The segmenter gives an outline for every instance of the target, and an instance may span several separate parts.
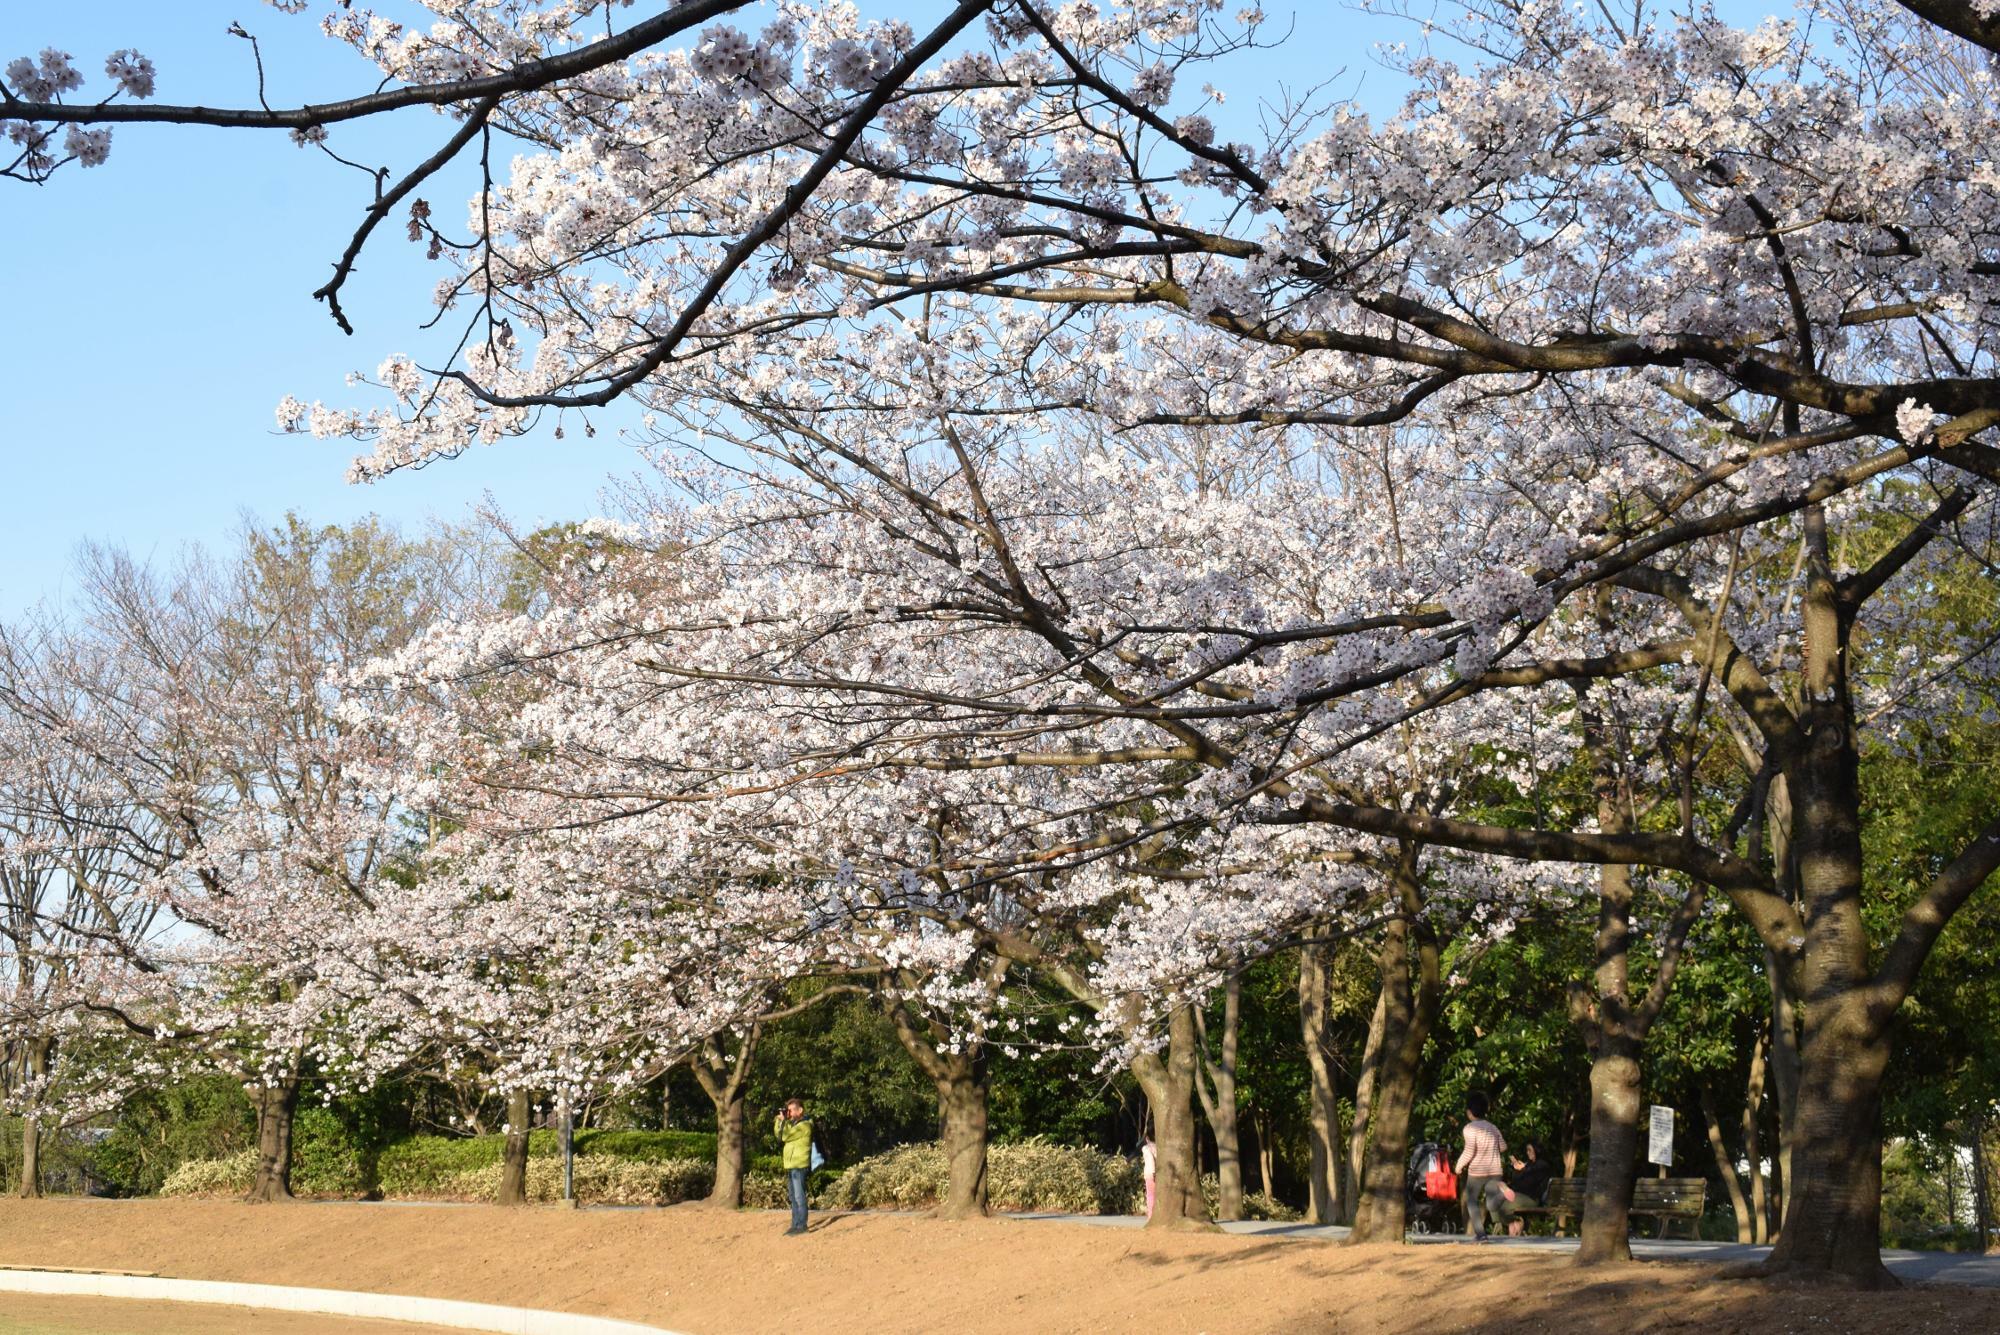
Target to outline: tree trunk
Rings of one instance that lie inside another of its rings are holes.
[[[1742,1137],[1750,1172],[1753,1242],[1761,1245],[1769,1242],[1769,1210],[1761,1138],[1761,1126],[1766,1066],[1767,1036],[1761,1032],[1759,1038],[1753,1046],[1742,1123]]]
[[[1149,1228],[1191,1228],[1211,1225],[1201,1191],[1196,1156],[1196,1124],[1193,1110],[1196,1058],[1196,1026],[1189,1006],[1176,1009],[1169,1022],[1167,1053],[1141,1052],[1131,1067],[1148,1100],[1154,1129],[1156,1193]]]
[[[1401,912],[1385,928],[1379,959],[1385,1025],[1354,1220],[1349,1242],[1403,1241],[1407,1224],[1407,1167],[1411,1123],[1422,1052],[1440,997],[1439,949],[1434,932],[1420,917],[1416,846],[1404,843],[1394,866],[1392,881]],[[1413,989],[1411,975],[1411,943],[1414,938],[1416,983]]]
[[[1984,1106],[1978,1106],[1972,1114],[1970,1143],[1975,1223],[1979,1251],[1994,1251],[2000,1244],[1995,1235],[1994,1191],[1987,1145],[1987,1124]]]
[[[1872,1289],[1899,1286],[1880,1260],[1881,1084],[1891,1048],[1883,1026],[1873,1021],[1862,998],[1851,996],[1807,1005],[1794,1145],[1786,1173],[1786,1206],[1783,1227],[1762,1272],[1835,1280]]]
[[[1275,1158],[1274,1147],[1272,1142],[1274,1133],[1270,1115],[1259,1108],[1252,1111],[1252,1122],[1257,1144],[1260,1186],[1264,1194],[1275,1199],[1277,1194],[1274,1178]]]
[[[1346,1213],[1342,1222],[1352,1224],[1358,1213],[1367,1154],[1368,1136],[1373,1124],[1375,1093],[1383,1058],[1384,1037],[1388,1021],[1386,994],[1379,988],[1364,1046],[1361,1069],[1357,1079],[1354,1119],[1349,1129],[1344,1178],[1351,1188],[1346,1195]]]
[[[1858,765],[1848,673],[1851,612],[1834,578],[1823,509],[1814,504],[1803,513],[1809,566],[1802,609],[1801,747],[1786,769],[1791,812],[1789,838],[1805,932],[1800,948],[1786,963],[1785,990],[1802,1004],[1796,1100],[1785,1174],[1786,1203],[1783,1230],[1761,1272],[1876,1287],[1897,1286],[1880,1259],[1881,1085],[1889,1054],[1888,1026],[1899,1000],[1872,973],[1871,946],[1862,911],[1863,870]]]
[[[1640,1059],[1645,1041],[1672,985],[1686,937],[1705,900],[1705,886],[1691,887],[1660,940],[1657,968],[1643,995],[1635,998],[1630,973],[1631,919],[1635,889],[1631,867],[1607,863],[1599,870],[1599,915],[1595,939],[1594,1000],[1582,1009],[1596,1020],[1590,1077],[1590,1151],[1576,1265],[1630,1260],[1629,1229],[1640,1139]],[[1630,751],[1624,723],[1587,703],[1583,713],[1586,749],[1592,753],[1599,830],[1622,834],[1637,828],[1629,777],[1615,758]]]
[[[23,1199],[40,1198],[42,1194],[40,1180],[41,1124],[38,1115],[30,1113],[22,1118],[21,1171],[18,1194]],[[40,1085],[46,1074],[51,1044],[48,1039],[28,1041],[24,1046],[21,1061],[24,1088],[31,1100],[38,1103],[41,1095]]]
[[[1705,1082],[1699,1089],[1699,1101],[1710,1145],[1718,1170],[1730,1198],[1738,1243],[1751,1243],[1754,1239],[1754,1225],[1750,1206],[1746,1198],[1741,1177],[1727,1148],[1712,1092]]]
[[[947,1195],[936,1213],[943,1219],[983,1218],[988,1212],[988,1092],[983,1045],[974,1044],[978,1054],[973,1060],[959,1053],[949,1063],[951,1070],[947,1078],[937,1081],[940,1121],[940,1141],[948,1163]]]
[[[507,1102],[506,1128],[501,1164],[501,1174],[495,1201],[500,1206],[518,1206],[528,1203],[527,1176],[530,1143],[529,1138],[531,1114],[530,1092],[524,1088],[509,1091]]]
[[[293,1200],[290,1180],[293,1127],[300,1087],[300,1080],[294,1073],[271,1083],[253,1087],[249,1090],[257,1113],[257,1163],[252,1185],[245,1199],[253,1204]]]
[[[716,1145],[712,1188],[705,1202],[708,1206],[733,1210],[741,1207],[747,1140],[747,1082],[761,1034],[761,1025],[754,1023],[741,1032],[733,1055],[725,1051],[719,1038],[712,1035],[691,1058],[690,1065],[699,1085],[712,1102],[716,1129]]]
[[[950,1166],[946,1195],[936,1211],[941,1218],[956,1219],[984,1216],[988,1211],[988,1064],[985,1044],[978,1038],[963,1039],[953,1052],[949,1026],[914,1013],[903,998],[916,992],[919,980],[905,973],[898,977],[899,993],[885,995],[884,1002],[900,1041],[921,1071],[932,1080],[938,1098],[940,1143]],[[989,994],[997,995],[1006,975],[1006,961],[994,960],[986,973]]]
[[[1776,1221],[1774,1232],[1781,1230],[1789,1205],[1792,1178],[1791,1157],[1794,1144],[1800,1074],[1797,1008],[1791,997],[1774,956],[1767,952],[1767,972],[1772,1001],[1769,1077],[1775,1100],[1777,1143],[1774,1165]]]
[[[1240,975],[1232,974],[1225,983],[1223,1024],[1219,1054],[1212,1059],[1208,1049],[1205,1018],[1197,1011],[1200,1062],[1196,1090],[1217,1146],[1218,1203],[1217,1218],[1228,1223],[1243,1217],[1243,1187],[1236,1082],[1238,1040],[1240,1032],[1241,992]]]
[[[21,1175],[18,1191],[19,1197],[25,1199],[39,1198],[42,1194],[39,1181],[40,1159],[40,1132],[39,1119],[32,1115],[22,1118]]]
[[[1604,1033],[1590,1073],[1591,1115],[1583,1217],[1580,1226],[1580,1245],[1574,1261],[1581,1265],[1630,1259],[1629,1223],[1637,1166],[1640,1096],[1639,1043],[1628,1034],[1614,1030]]]
[[[1301,1034],[1308,1070],[1309,1093],[1307,1131],[1309,1154],[1308,1221],[1317,1224],[1343,1223],[1352,1206],[1343,1197],[1338,1161],[1343,1150],[1339,1143],[1337,1099],[1331,1052],[1330,947],[1323,944],[1308,944],[1300,948],[1298,987]]]

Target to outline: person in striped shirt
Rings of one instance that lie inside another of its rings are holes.
[[[1464,1206],[1468,1232],[1476,1243],[1487,1239],[1486,1223],[1488,1216],[1504,1224],[1512,1217],[1511,1196],[1503,1182],[1504,1159],[1507,1143],[1498,1128],[1488,1120],[1489,1100],[1483,1091],[1472,1091],[1466,1098],[1467,1123],[1463,1132],[1464,1147],[1455,1164],[1464,1182]]]

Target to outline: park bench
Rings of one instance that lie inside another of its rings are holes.
[[[1662,1224],[1662,1237],[1676,1220],[1687,1221],[1689,1238],[1698,1237],[1698,1225],[1705,1208],[1707,1181],[1702,1178],[1641,1178],[1635,1184],[1631,1215],[1658,1218]],[[1581,1219],[1585,1195],[1585,1181],[1581,1178],[1558,1178],[1551,1182],[1544,1206],[1517,1206],[1514,1213],[1523,1217],[1547,1216],[1555,1219],[1558,1232],[1565,1230],[1569,1219]]]

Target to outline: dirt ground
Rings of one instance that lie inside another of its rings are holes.
[[[1718,1280],[1711,1266],[1658,1263],[1577,1271],[1561,1259],[1498,1248],[1351,1246],[1216,1234],[1163,1234],[1003,1219],[955,1223],[906,1216],[818,1215],[807,1238],[784,1238],[780,1213],[719,1213],[694,1205],[631,1212],[324,1204],[268,1205],[178,1201],[0,1200],[0,1263],[153,1271],[165,1276],[397,1292],[616,1316],[702,1335],[784,1331],[794,1335],[1056,1332],[1245,1335],[1609,1335],[1669,1331],[1700,1335],[2000,1331],[2000,1291],[1928,1285],[1892,1293],[1829,1292]]]
[[[463,1335],[448,1328],[369,1320],[347,1320],[302,1314],[200,1304],[135,1302],[119,1300],[0,1293],[0,1335]]]

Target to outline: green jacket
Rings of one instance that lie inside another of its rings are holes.
[[[782,1145],[784,1170],[810,1168],[812,1140],[812,1121],[808,1118],[802,1118],[796,1122],[787,1122],[781,1112],[775,1121],[774,1130]]]

